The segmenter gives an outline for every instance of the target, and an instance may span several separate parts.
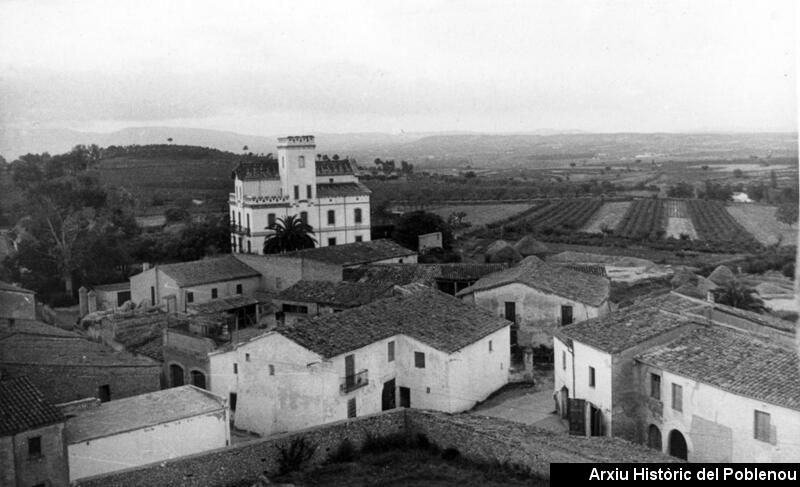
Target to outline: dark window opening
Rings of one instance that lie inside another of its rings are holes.
[[[650,388],[650,396],[655,399],[660,400],[661,396],[661,375],[651,373]]]
[[[327,221],[328,225],[334,225],[335,223],[335,211],[333,210],[328,210],[327,215]]]
[[[236,294],[242,294],[243,290],[243,288],[242,284],[237,284],[236,287]]]
[[[388,361],[390,362],[394,361],[395,357],[395,343],[394,341],[390,341],[387,345]]]
[[[573,307],[571,306],[565,305],[561,307],[561,321],[563,327],[570,324],[574,322],[573,315]]]
[[[237,400],[237,393],[229,393],[229,406],[231,411],[235,411],[236,410]]]
[[[363,237],[359,235],[355,237],[355,242],[361,242],[363,241]]]
[[[186,299],[187,297],[187,303],[193,303],[194,301],[194,296],[193,292],[187,292]]]
[[[107,385],[100,385],[98,389],[98,398],[99,398],[101,402],[107,402],[111,400],[111,398],[110,385],[106,384]]]
[[[425,354],[422,352],[414,352],[414,356],[415,366],[417,368],[425,368]]]
[[[310,199],[313,197],[312,194],[312,187],[311,185],[307,185],[307,198]]]
[[[356,208],[354,211],[354,217],[355,223],[359,224],[362,223],[362,211],[360,208]]]
[[[211,297],[212,299],[216,299],[218,297],[218,293],[217,288],[212,288],[211,291]]]
[[[589,386],[593,388],[595,387],[596,381],[595,372],[595,368],[593,367],[589,367]]]
[[[28,456],[31,458],[38,458],[42,456],[41,436],[37,436],[28,438]]]
[[[294,187],[294,198],[295,200],[300,199],[300,192],[299,187],[300,186],[296,185]]]
[[[206,377],[204,373],[200,371],[194,370],[191,373],[191,381],[193,385],[202,389],[206,389]]]
[[[754,438],[761,441],[770,442],[771,437],[770,432],[771,428],[770,423],[770,414],[755,409],[754,416]]]
[[[328,246],[335,246],[337,241],[336,242],[336,238],[328,238]]]

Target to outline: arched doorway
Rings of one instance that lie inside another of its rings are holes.
[[[191,383],[195,386],[204,389],[206,388],[206,378],[204,373],[200,371],[196,370],[191,370]]]
[[[566,386],[562,386],[559,396],[559,409],[560,415],[562,419],[568,419],[569,415],[568,405],[569,403],[569,390]]]
[[[171,387],[176,387],[184,385],[184,368],[177,364],[171,364],[169,368],[170,372],[170,383]]]
[[[661,433],[658,427],[654,425],[650,425],[648,431],[648,439],[647,441],[648,447],[662,452],[662,438]]]
[[[680,459],[687,460],[688,455],[688,451],[686,442],[684,437],[680,431],[676,430],[672,430],[669,435],[669,454]]]

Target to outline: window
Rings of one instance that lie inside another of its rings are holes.
[[[561,307],[561,315],[562,327],[573,323],[573,306],[563,305]]]
[[[236,287],[236,294],[242,294],[243,290],[243,288],[242,284],[237,284]]]
[[[234,363],[233,366],[233,372],[234,374],[238,374],[238,363]]]
[[[308,314],[308,307],[299,305],[283,304],[282,307],[282,311],[285,313],[289,313]]]
[[[246,227],[249,231],[250,225],[250,216],[248,213],[246,216]]]
[[[151,305],[154,306],[155,306],[155,288],[151,286],[150,290],[151,300]]]
[[[336,244],[337,243],[336,238],[328,238],[328,246],[335,246]]]
[[[650,378],[650,396],[655,399],[660,400],[661,398],[661,376],[657,374],[651,373]]]
[[[236,410],[237,400],[237,393],[229,393],[229,404],[231,412]]]
[[[589,369],[589,386],[593,388],[595,387],[596,381],[595,372],[595,368],[590,366]]]
[[[360,208],[356,208],[354,211],[354,217],[355,223],[359,224],[362,223],[362,211]]]
[[[310,199],[313,197],[312,192],[312,187],[311,185],[307,185],[307,198]]]
[[[394,361],[395,357],[395,343],[394,341],[390,341],[389,343],[388,341],[387,347],[388,361],[390,362]]]
[[[216,299],[218,297],[218,293],[217,288],[212,288],[211,291],[211,297],[212,299]]]
[[[301,156],[298,157],[298,164],[299,168],[305,168],[305,157],[301,155]]]
[[[274,376],[275,374],[275,366],[271,364],[269,366],[269,374],[270,376]]]
[[[308,222],[308,213],[305,211],[304,211],[300,213],[300,218],[302,222],[307,224]]]
[[[101,402],[107,402],[111,400],[111,398],[110,385],[106,384],[107,385],[100,385],[98,388],[98,398],[99,398]]]
[[[361,242],[363,241],[363,237],[359,235],[358,234],[355,238],[355,242]]]
[[[327,221],[328,225],[334,225],[335,223],[335,211],[333,210],[328,210],[327,215]]]
[[[186,297],[187,303],[193,303],[194,301],[194,296],[193,292],[187,292]]]
[[[489,340],[488,347],[489,351],[492,352],[493,350],[493,345],[492,340]]]
[[[567,368],[566,352],[562,351],[562,369],[564,370],[568,369]]]
[[[682,411],[682,386],[672,383],[672,409],[678,411]]]
[[[251,241],[249,239],[247,242],[247,251],[248,253],[252,253]]]
[[[206,389],[206,378],[204,373],[200,371],[196,370],[192,370],[190,374],[191,378],[191,383],[195,386],[202,389]]]
[[[294,185],[294,199],[300,199],[300,194],[299,185]]]
[[[357,416],[356,405],[356,398],[351,398],[348,400],[347,407],[347,417],[350,418],[354,418]]]
[[[332,183],[330,184],[334,183],[334,178],[329,178],[329,183]]]
[[[28,438],[28,454],[29,458],[38,458],[42,456],[41,441],[41,436],[36,436]]]
[[[269,213],[268,216],[268,228],[272,228],[275,225],[276,221],[276,215],[273,213]]]
[[[422,352],[414,352],[414,356],[415,366],[417,368],[425,368],[425,354]]]
[[[754,414],[754,438],[761,441],[770,442],[770,414],[755,409]]]
[[[251,354],[247,353],[245,355],[245,359],[248,363],[250,360],[250,355]]]

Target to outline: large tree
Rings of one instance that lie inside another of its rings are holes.
[[[275,224],[268,229],[275,231],[265,241],[263,249],[265,254],[272,254],[316,247],[316,241],[312,227],[301,219],[296,215],[290,215],[284,219],[278,218]]]
[[[398,220],[391,238],[403,246],[418,251],[420,235],[438,232],[442,232],[442,242],[444,250],[449,250],[451,246],[453,237],[451,228],[443,218],[435,214],[422,211],[407,212]]]
[[[766,311],[764,303],[758,296],[755,290],[745,286],[738,281],[734,279],[722,287],[712,291],[716,302],[752,312],[762,313]]]

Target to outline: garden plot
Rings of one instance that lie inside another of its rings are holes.
[[[667,216],[666,238],[673,237],[671,238],[680,239],[682,235],[687,235],[689,239],[696,240],[698,237],[696,230],[688,214],[685,202],[681,201],[669,200],[665,202],[665,208]]]
[[[580,230],[587,233],[602,233],[603,229],[607,229],[614,230],[619,224],[631,205],[631,201],[625,201],[621,202],[610,202],[604,203],[602,207],[594,214],[587,224]]]
[[[791,225],[778,221],[776,217],[776,207],[756,204],[735,204],[726,208],[729,214],[761,243],[767,245],[771,245],[780,241],[781,245],[797,245],[798,235],[798,228],[797,224]]]

